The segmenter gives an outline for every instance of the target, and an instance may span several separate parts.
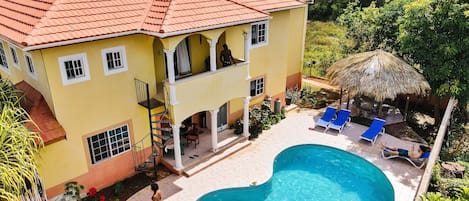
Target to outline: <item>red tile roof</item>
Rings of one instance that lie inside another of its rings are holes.
[[[22,105],[29,113],[33,121],[36,125],[29,123],[26,124],[27,127],[36,132],[39,132],[46,146],[47,145],[62,140],[66,137],[64,128],[60,124],[56,119],[52,113],[41,93],[39,92],[26,82],[22,81],[15,85],[15,87],[22,91],[25,97]]]
[[[152,32],[156,34],[176,34],[180,32],[226,25],[227,26],[265,19],[268,17],[268,13],[263,12],[272,9],[286,8],[303,4],[302,1],[294,0],[174,0],[55,0],[23,0],[19,1],[5,0],[0,0],[0,35],[23,46],[31,46],[106,35],[132,31],[141,31]]]

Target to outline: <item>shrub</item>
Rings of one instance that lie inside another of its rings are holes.
[[[63,197],[64,199],[61,200],[80,200],[81,198],[81,190],[85,189],[84,188],[84,186],[75,181],[70,181],[65,184],[65,191],[63,195]],[[96,194],[96,189],[94,191]]]
[[[315,91],[309,88],[303,88],[300,93],[300,99],[297,104],[301,107],[310,108],[316,108],[314,109],[325,107],[327,104],[327,95],[324,93],[319,91]]]
[[[276,114],[271,110],[269,101],[264,101],[260,106],[258,105],[250,109],[249,114],[249,120],[250,118],[249,125],[250,139],[257,138],[260,133],[264,130],[266,130],[270,129],[272,125],[279,123],[281,119],[285,118],[285,112],[286,112],[284,107],[282,107],[281,112],[280,114]]]

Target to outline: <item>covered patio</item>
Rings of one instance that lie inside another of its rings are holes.
[[[234,154],[210,166],[190,177],[172,175],[158,182],[160,186],[164,200],[170,201],[185,200],[195,200],[206,193],[223,188],[240,187],[245,187],[255,182],[259,185],[267,181],[272,175],[274,157],[288,147],[300,144],[320,144],[335,147],[357,155],[369,161],[383,171],[393,186],[396,201],[406,201],[413,200],[424,170],[415,168],[407,161],[397,159],[387,160],[380,157],[380,141],[390,146],[396,146],[408,149],[412,146],[411,142],[401,140],[387,134],[379,137],[375,146],[368,142],[360,140],[359,136],[368,128],[354,123],[349,124],[341,134],[331,131],[324,133],[320,129],[311,131],[307,128],[314,126],[315,119],[320,117],[321,110],[299,109],[287,113],[287,118],[263,133],[249,146]],[[134,201],[143,200],[148,200],[152,193],[148,186],[129,199]]]
[[[184,154],[181,155],[181,160],[185,167],[180,171],[187,176],[191,176],[194,174],[229,155],[250,144],[250,143],[244,135],[234,134],[234,129],[227,129],[218,133],[217,144],[218,149],[215,151],[212,150],[212,144],[211,131],[206,128],[199,128],[198,143],[194,142],[189,142],[185,139],[181,139],[182,146],[180,147]],[[163,149],[164,153],[162,160],[160,162],[164,164],[171,169],[170,166],[176,173],[176,163],[173,149]]]

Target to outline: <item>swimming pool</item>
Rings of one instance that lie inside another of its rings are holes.
[[[382,171],[372,164],[359,156],[331,147],[320,145],[306,144],[291,147],[286,149],[276,156],[273,167],[273,176],[267,182],[257,186],[223,189],[208,193],[197,200],[200,201],[291,201],[311,200],[318,201],[394,201],[394,191],[392,185]]]

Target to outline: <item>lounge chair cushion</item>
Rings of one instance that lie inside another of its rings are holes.
[[[361,139],[363,139],[372,142],[372,144],[374,144],[380,134],[384,134],[385,133],[385,129],[383,128],[386,121],[378,118],[375,118],[368,129],[361,135]]]
[[[350,117],[349,117],[351,112],[350,110],[342,109],[341,109],[338,114],[336,119],[329,124],[327,126],[324,132],[325,132],[329,129],[331,129],[338,130],[340,134],[347,123],[350,122]]]
[[[317,120],[316,125],[317,126],[327,127],[327,125],[331,122],[335,115],[337,109],[329,106],[330,107],[327,107],[325,112],[321,118]]]

